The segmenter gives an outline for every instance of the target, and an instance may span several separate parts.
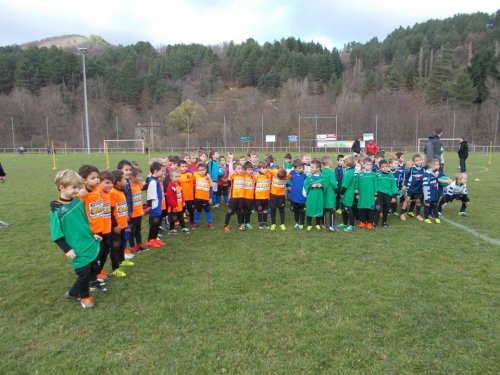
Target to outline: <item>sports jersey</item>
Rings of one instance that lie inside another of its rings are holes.
[[[163,197],[161,204],[161,210],[163,211],[167,209],[167,205],[166,192],[166,186],[168,186],[169,182],[169,181],[167,182],[164,177],[162,180],[160,180],[161,193]]]
[[[467,187],[466,184],[460,185],[458,185],[456,181],[455,181],[446,187],[445,192],[446,195],[467,195],[468,193]]]
[[[362,170],[358,175],[357,174],[355,187],[358,191],[359,196],[357,205],[358,209],[366,209],[375,210],[375,198],[377,183],[377,175],[375,172]]]
[[[85,211],[84,204],[80,199],[72,199],[68,201],[60,199],[51,202],[50,227],[52,241],[63,239],[70,248],[74,250],[76,257],[70,261],[74,269],[82,268],[95,260],[99,253],[99,241],[95,240],[94,235],[92,231]]]
[[[372,168],[372,172],[378,173],[380,172],[380,168],[378,163],[373,163]]]
[[[413,193],[415,194],[422,193],[422,188],[423,176],[426,170],[422,167],[413,166],[409,169],[408,176],[408,180],[406,184],[408,188],[408,193]]]
[[[377,176],[376,187],[377,192],[383,193],[395,198],[398,194],[398,190],[396,180],[391,170],[389,173],[380,172]]]
[[[178,213],[183,211],[183,202],[184,204],[182,193],[182,187],[178,183],[170,182],[168,186],[166,195],[167,199],[168,211],[170,213]]]
[[[287,173],[290,173],[293,169],[293,163],[291,162],[287,163],[284,163],[283,166],[284,170],[285,169]]]
[[[112,214],[118,226],[122,229],[127,228],[128,224],[128,208],[126,198],[124,191],[113,188],[110,192],[110,202]]]
[[[231,198],[244,198],[245,194],[245,176],[241,174],[233,174],[230,179],[231,179],[231,188],[229,196]]]
[[[286,177],[282,179],[281,179],[277,176],[279,169],[272,169],[274,170],[270,170],[271,180],[271,185],[270,194],[280,196],[284,196],[286,191],[286,186],[288,179],[291,176],[288,172]]]
[[[97,188],[91,191],[87,189],[87,193],[85,197],[81,197],[78,193],[77,197],[83,201],[86,213],[89,220],[90,226],[93,233],[97,234],[102,233],[103,229],[103,223],[102,216],[103,206],[101,194],[99,189]]]
[[[107,192],[101,189],[101,193],[103,205],[102,217],[103,221],[103,229],[102,234],[106,234],[110,233],[112,229],[111,210],[110,200],[111,198],[110,192]]]
[[[194,181],[194,199],[199,200],[210,201],[210,190],[212,186],[212,181],[209,175],[202,176],[198,173],[196,171],[193,175]]]
[[[184,201],[193,201],[194,199],[194,183],[193,172],[189,171],[180,174],[179,184],[181,187]]]
[[[290,185],[291,189],[290,194],[290,200],[295,203],[300,204],[305,204],[306,200],[303,194],[304,182],[307,177],[305,173],[299,173],[295,170],[292,170],[290,174]]]
[[[347,207],[352,207],[354,198],[355,179],[354,172],[354,168],[349,168],[345,170],[342,181],[341,190],[342,199],[341,197],[341,203]]]
[[[162,202],[164,198],[161,187],[161,184],[157,177],[151,177],[148,184],[147,193],[147,200],[151,207],[151,211],[149,213],[150,218],[152,218],[161,216],[162,211],[161,206],[162,208]]]
[[[341,186],[342,182],[343,175],[345,171],[345,168],[342,166],[337,166],[335,169],[335,174],[338,186]]]
[[[336,193],[334,191],[338,189],[338,185],[335,173],[331,168],[324,167],[322,173],[325,179],[324,188],[323,187],[324,197],[324,208],[330,209],[335,207],[336,197]]]
[[[422,182],[422,186],[424,197],[424,201],[437,202],[440,196],[439,189],[438,177],[434,173],[434,171],[426,170],[424,174]]]
[[[304,183],[304,189],[307,193],[306,202],[306,215],[309,217],[319,217],[323,216],[324,199],[324,195],[325,179],[323,173],[315,174],[310,173],[307,177]],[[311,187],[315,184],[321,184],[321,187]]]
[[[270,173],[262,174],[263,173],[258,173],[255,179],[255,199],[265,199],[263,200],[269,199],[270,195],[271,183],[271,177]]]
[[[244,177],[245,181],[244,190],[244,198],[247,199],[254,199],[255,187],[255,177],[251,176],[245,174]]]
[[[132,183],[131,186],[132,202],[133,206],[132,209],[131,218],[142,217],[144,214],[142,196],[142,184],[140,183]]]

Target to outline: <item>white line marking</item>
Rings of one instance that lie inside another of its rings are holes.
[[[491,244],[495,245],[500,246],[500,240],[495,238],[490,237],[480,233],[462,224],[457,223],[446,218],[445,217],[441,217],[441,219],[448,223],[473,235]]]
[[[480,171],[475,173],[485,173],[489,172],[489,168],[480,166],[478,167],[477,168],[483,169]]]

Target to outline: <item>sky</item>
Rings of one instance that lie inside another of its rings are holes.
[[[199,43],[205,45],[215,45],[230,41],[241,42],[251,37],[261,44],[291,36],[306,41],[315,41],[330,49],[334,47],[340,49],[350,41],[365,42],[375,36],[382,40],[391,32],[400,26],[406,27],[432,19],[444,19],[459,13],[472,13],[480,11],[492,14],[500,7],[498,0],[422,0],[418,1],[350,0],[166,0],[89,0],[85,1],[59,0],[0,0],[0,46],[25,43],[62,35],[75,34],[84,36],[99,35],[112,44],[130,45],[140,41],[147,41],[156,47],[179,43]]]

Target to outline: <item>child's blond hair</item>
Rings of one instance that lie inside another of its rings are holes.
[[[60,186],[66,187],[72,185],[79,186],[83,184],[83,180],[81,176],[75,171],[68,169],[64,169],[66,170],[59,171],[56,175],[54,181],[55,184],[58,190]]]

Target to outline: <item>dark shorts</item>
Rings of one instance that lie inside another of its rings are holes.
[[[211,209],[211,205],[210,207],[209,201],[203,200],[195,200],[194,202],[195,210],[198,212],[202,212],[200,211],[205,210],[205,212],[209,212]]]
[[[256,199],[255,202],[255,210],[258,212],[267,211],[269,207],[269,200],[267,199]]]
[[[410,198],[410,200],[418,200],[423,201],[423,193],[419,192],[415,192],[417,193],[408,193],[408,195]]]

